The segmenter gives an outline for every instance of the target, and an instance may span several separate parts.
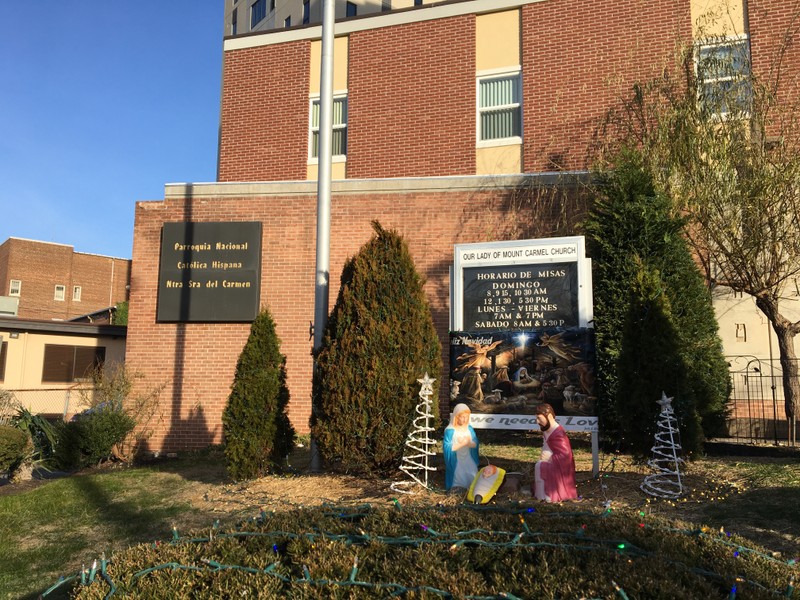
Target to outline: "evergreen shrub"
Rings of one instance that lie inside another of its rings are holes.
[[[676,398],[676,412],[683,401],[688,412],[677,416],[691,422],[699,414],[702,438],[717,435],[722,431],[729,408],[730,380],[709,292],[684,236],[685,220],[678,214],[669,198],[656,190],[651,177],[642,167],[642,158],[633,150],[621,152],[612,171],[600,173],[591,214],[585,225],[590,256],[593,261],[594,306],[599,389],[601,398],[598,409],[604,437],[619,440],[632,432],[623,429],[624,414],[628,412],[627,396],[618,388],[621,375],[619,360],[623,347],[623,330],[630,313],[631,293],[645,269],[658,274],[676,336],[677,351],[685,367],[683,379],[662,390],[651,382],[653,402],[659,399],[662,391]],[[653,360],[658,360],[659,347],[654,339],[654,346],[639,351],[654,353]],[[687,440],[688,447],[695,446],[693,433]],[[688,396],[681,401],[678,388]]]
[[[279,468],[280,461],[288,455],[294,445],[295,431],[291,424],[286,411],[289,400],[289,393],[286,382],[285,356],[280,353],[280,343],[271,314],[267,309],[263,309],[253,322],[248,339],[238,360],[232,390],[222,418],[228,474],[235,480],[250,479],[265,475]]]
[[[118,405],[99,405],[89,411],[76,416],[73,420],[60,427],[55,457],[57,464],[64,469],[78,468],[96,464],[115,457],[116,449],[134,429],[137,421]]]
[[[423,288],[423,279],[417,272],[407,245],[397,232],[383,229],[379,223],[373,222],[375,234],[344,267],[339,294],[326,329],[322,346],[317,353],[313,390],[314,406],[311,422],[312,433],[322,457],[331,469],[352,473],[384,475],[398,468],[402,460],[405,440],[411,429],[419,392],[418,379],[426,373],[435,378],[433,414],[438,415],[438,382],[442,370],[441,347]]]
[[[29,437],[27,433],[13,426],[0,424],[0,473],[11,473],[23,460],[28,450],[29,442]]]

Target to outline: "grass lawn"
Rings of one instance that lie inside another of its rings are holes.
[[[346,507],[366,503],[387,507],[398,495],[390,490],[388,481],[361,479],[349,476],[305,473],[308,462],[307,448],[298,448],[289,461],[299,475],[267,477],[253,482],[233,483],[226,479],[222,455],[217,449],[131,468],[101,468],[49,482],[0,486],[0,598],[36,597],[63,576],[73,575],[104,553],[108,558],[137,543],[170,540],[173,526],[184,535],[189,531],[208,531],[216,521],[229,529],[262,511],[300,511],[327,503]],[[601,477],[593,478],[588,440],[573,436],[582,510],[608,506],[630,509],[740,534],[786,559],[798,557],[800,549],[800,453],[776,457],[710,456],[688,463],[683,479],[690,492],[679,502],[649,500],[638,488],[648,468],[623,455],[601,454]],[[507,470],[521,472],[523,481],[528,481],[541,443],[536,434],[482,435],[481,454]],[[443,493],[443,467],[433,477],[431,491],[414,496],[414,503],[454,505],[460,500]],[[497,496],[498,507],[521,499]]]

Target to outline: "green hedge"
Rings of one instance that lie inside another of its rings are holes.
[[[114,447],[123,442],[136,425],[135,419],[120,408],[109,406],[97,406],[90,412],[79,415],[74,420],[59,426],[55,460],[58,466],[63,469],[71,469],[92,465],[113,457]]]
[[[266,514],[231,531],[215,530],[179,535],[167,543],[139,545],[112,557],[107,565],[100,564],[91,584],[78,588],[77,599],[104,599],[114,585],[116,596],[128,598],[384,598],[394,595],[410,598],[612,598],[719,599],[730,598],[733,589],[747,599],[800,598],[800,591],[786,592],[796,568],[738,537],[630,512],[582,510],[576,505],[506,505],[409,508],[399,505],[387,508],[326,506],[287,513]]]
[[[399,467],[419,399],[419,380],[426,373],[437,380],[434,389],[432,413],[438,417],[438,389],[442,372],[441,347],[423,287],[424,281],[417,271],[407,245],[397,232],[385,230],[375,221],[375,234],[345,266],[338,298],[329,320],[322,347],[317,354],[313,389],[314,411],[311,424],[312,434],[328,467],[338,471],[368,475],[389,474]]]
[[[0,474],[9,472],[22,462],[26,455],[29,444],[29,437],[27,433],[13,426],[7,425],[0,425]]]

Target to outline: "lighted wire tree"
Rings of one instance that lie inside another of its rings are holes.
[[[433,380],[426,372],[423,378],[416,380],[422,385],[419,394],[420,401],[416,407],[417,415],[413,422],[413,430],[408,434],[405,444],[406,448],[400,470],[407,474],[410,480],[395,482],[391,485],[391,489],[400,493],[413,493],[412,488],[417,485],[428,489],[428,473],[437,469],[430,465],[430,457],[436,454],[430,449],[436,442],[430,437],[430,433],[435,430],[430,425],[434,417],[432,413]]]
[[[685,461],[679,456],[681,450],[680,437],[677,421],[671,406],[672,399],[662,392],[662,398],[657,402],[661,407],[655,435],[655,442],[652,448],[653,456],[648,462],[649,466],[656,471],[646,477],[640,487],[648,495],[664,498],[677,498],[685,492],[681,479],[680,465]]]

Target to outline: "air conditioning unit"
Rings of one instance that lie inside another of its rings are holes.
[[[0,316],[10,317],[14,317],[18,316],[19,301],[19,297],[4,296],[0,296]]]

